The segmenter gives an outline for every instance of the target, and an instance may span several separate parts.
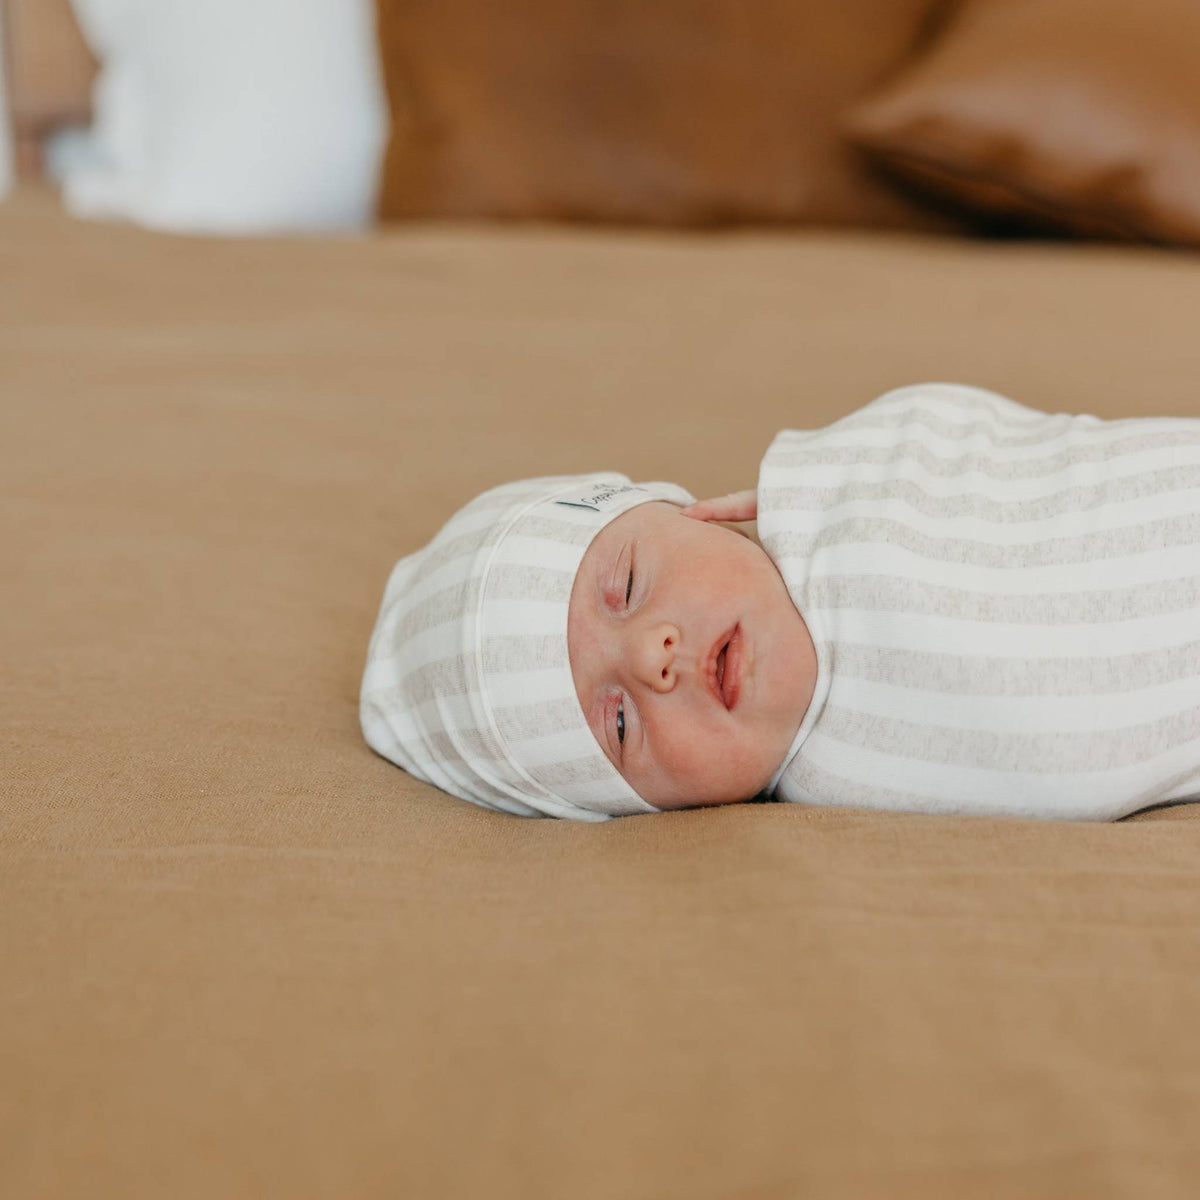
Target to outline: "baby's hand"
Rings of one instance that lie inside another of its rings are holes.
[[[680,510],[683,515],[704,521],[721,521],[738,522],[755,520],[757,515],[757,493],[755,488],[710,499],[699,501]]]

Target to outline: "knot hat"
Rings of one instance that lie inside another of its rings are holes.
[[[619,473],[534,478],[492,488],[461,508],[423,549],[400,560],[391,571],[369,648],[360,697],[360,721],[371,748],[415,776],[465,800],[513,814],[601,821],[613,816],[659,811],[638,796],[603,752],[589,726],[576,694],[568,656],[567,627],[571,590],[583,555],[597,533],[616,517],[638,505],[659,499],[686,506],[695,500],[685,489],[663,482],[635,484]]]

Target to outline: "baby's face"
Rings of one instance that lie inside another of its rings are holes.
[[[569,656],[578,697],[599,745],[639,796],[660,809],[740,802],[758,794],[781,764],[802,721],[815,685],[816,661],[811,639],[778,571],[759,545],[728,528],[687,517],[673,504],[653,502],[630,509],[601,530],[584,555],[571,594],[568,622]]]

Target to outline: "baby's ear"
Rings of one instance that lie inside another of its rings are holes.
[[[681,509],[683,515],[703,521],[717,521],[738,522],[755,520],[757,516],[757,493],[755,488],[700,501]]]

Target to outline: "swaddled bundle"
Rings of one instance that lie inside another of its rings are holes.
[[[600,748],[587,723],[573,684],[567,641],[568,608],[576,572],[590,542],[605,525],[634,506],[657,500],[686,506],[695,497],[670,483],[633,484],[625,475],[611,473],[536,478],[492,488],[460,509],[425,548],[400,560],[391,572],[370,646],[361,692],[360,713],[364,736],[373,749],[417,777],[463,799],[513,814],[601,821],[613,816],[658,811],[635,793]]]
[[[1113,820],[1150,805],[1200,798],[1200,420],[1186,418],[1101,419],[1092,415],[1046,414],[981,388],[933,383],[899,388],[822,430],[780,432],[762,462],[758,484],[758,531],[815,640],[819,664],[816,689],[786,762],[771,784],[781,800],[819,805],[1080,820]]]
[[[1183,418],[1102,419],[1037,412],[990,391],[954,384],[922,384],[891,391],[827,429],[779,433],[763,461],[757,490],[699,504],[671,483],[635,485],[616,474],[538,479],[493,489],[462,509],[425,549],[400,561],[389,580],[363,681],[361,715],[367,742],[395,763],[452,794],[510,813],[591,819],[768,797],[799,804],[1108,821],[1146,806],[1200,797],[1200,421]],[[756,515],[761,545],[716,524]]]

